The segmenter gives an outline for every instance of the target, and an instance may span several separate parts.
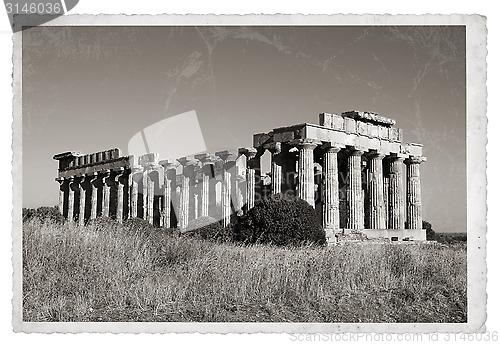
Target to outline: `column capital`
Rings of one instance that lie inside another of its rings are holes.
[[[198,154],[194,156],[194,158],[199,160],[202,164],[203,165],[209,164],[213,164],[216,162],[216,158],[211,154],[207,153],[201,153],[203,154]]]
[[[367,158],[372,159],[380,159],[380,160],[386,157],[386,154],[375,150],[371,150],[366,154]]]
[[[113,180],[113,181],[119,183],[119,178],[123,176],[125,172],[124,168],[120,168],[114,171],[117,173],[114,177]]]
[[[221,151],[215,152],[215,156],[219,157],[219,158],[225,162],[226,162],[235,158],[236,154],[231,150],[223,150],[225,151]]]
[[[158,164],[158,160],[159,154],[157,153],[146,153],[148,154],[144,154],[138,157],[138,161],[139,165],[147,166],[152,165],[156,165]]]
[[[162,166],[164,172],[164,176],[166,179],[168,174],[169,176],[173,174],[175,175],[177,170],[177,167],[180,165],[178,161],[170,159],[166,159],[168,160],[163,160],[158,163]]]
[[[132,166],[130,167],[131,171],[131,174],[135,174],[143,171],[145,169],[140,165],[134,165],[136,166]]]
[[[174,168],[176,168],[178,165],[179,164],[178,161],[171,159],[166,159],[158,162],[158,164],[162,166],[165,169],[163,170],[168,170]]]
[[[185,156],[187,157],[182,157],[176,160],[183,166],[186,167],[194,165],[197,165],[197,160],[195,160],[193,156]]]
[[[253,147],[249,147],[247,148],[240,148],[238,149],[238,153],[241,155],[245,155],[247,159],[253,159],[257,154],[257,149]]]
[[[422,156],[411,156],[403,161],[405,162],[403,163],[408,164],[420,164],[427,161],[427,158]]]
[[[97,179],[98,175],[98,173],[96,172],[91,172],[93,173],[89,173],[85,175],[89,178],[89,182],[92,183]]]
[[[56,180],[54,181],[56,181],[61,184],[62,184],[64,183],[66,179],[63,177],[58,177],[54,179]]]
[[[328,152],[334,153],[338,153],[343,147],[342,146],[338,144],[334,144],[330,142],[326,142],[328,143],[324,143],[321,147],[325,153]]]
[[[406,157],[399,154],[397,154],[391,153],[391,154],[386,156],[386,158],[389,162],[393,162],[397,161],[402,162],[406,159]]]
[[[349,147],[347,151],[351,156],[361,156],[366,152],[360,148],[352,146],[353,147]]]
[[[295,146],[300,149],[313,149],[322,143],[321,142],[321,141],[313,139],[294,139],[289,142],[289,144]]]
[[[281,142],[271,142],[273,143],[268,143],[263,146],[264,148],[265,149],[269,151],[270,153],[274,155],[282,153],[281,152]]]

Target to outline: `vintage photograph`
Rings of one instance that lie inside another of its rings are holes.
[[[485,315],[484,280],[471,281],[470,264],[485,271],[484,248],[471,248],[472,240],[484,241],[482,222],[470,228],[473,195],[468,194],[468,154],[477,147],[467,141],[481,135],[486,114],[468,112],[468,74],[471,17],[442,24],[425,22],[425,16],[403,24],[354,22],[348,25],[309,20],[296,26],[277,23],[238,24],[233,21],[196,25],[177,17],[163,25],[161,18],[139,25],[127,24],[128,18],[101,15],[95,23],[84,16],[67,16],[16,32],[14,83],[17,111],[14,116],[20,178],[18,207],[19,255],[17,314],[21,328],[60,330],[77,323],[81,329],[104,331],[110,323],[185,325],[191,331],[224,331],[224,325],[242,323],[257,331],[290,330],[297,324],[310,324],[312,329],[346,330],[395,324],[395,330],[424,329],[466,331],[483,324]],[[478,133],[470,130],[471,117],[478,126]]]

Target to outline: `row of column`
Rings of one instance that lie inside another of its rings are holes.
[[[236,172],[236,155],[230,151],[219,151],[214,156],[205,153],[189,157],[184,157],[174,161],[160,161],[157,167],[153,164],[145,167],[137,166],[131,168],[130,181],[130,218],[137,217],[147,219],[152,223],[154,196],[159,194],[160,226],[169,227],[177,226],[181,229],[187,229],[190,220],[211,215],[215,216],[215,206],[216,185],[218,181],[215,177],[215,165],[218,160],[222,161],[223,166],[221,186],[221,196],[220,213],[224,225],[228,225],[233,209],[237,213],[241,212],[245,203],[249,209],[255,205],[256,164],[252,160],[258,151],[253,148],[241,148],[238,153],[247,157],[247,165],[243,180]],[[182,172],[179,177],[180,181],[180,190],[178,196],[176,191],[177,185],[177,176],[176,169],[179,163],[182,167]],[[141,210],[138,191],[141,180],[143,187],[143,205]],[[196,182],[196,168],[201,165],[201,180]],[[245,191],[241,190],[240,185],[243,181],[247,182]],[[151,178],[151,172],[158,172],[158,178]],[[173,220],[174,214],[177,222]]]
[[[352,229],[365,229],[365,214],[364,192],[362,186],[362,155],[368,159],[367,170],[368,222],[367,227],[371,229],[403,229],[406,223],[408,229],[422,229],[422,209],[419,165],[425,161],[425,157],[412,157],[407,159],[396,156],[387,156],[381,153],[352,149],[345,149],[347,156],[346,196],[347,228]],[[322,148],[323,160],[322,177],[323,185],[323,224],[326,229],[340,229],[338,162],[338,154],[342,148],[324,144]],[[298,177],[297,196],[315,207],[314,150],[321,142],[313,140],[296,140],[289,143],[298,150],[298,162],[297,173]],[[266,144],[263,148],[271,151],[271,189],[273,194],[281,192],[283,172],[281,168],[290,166],[289,162],[284,162],[284,157],[280,143]],[[407,168],[407,190],[405,195],[403,162]],[[388,174],[384,177],[383,159],[388,162]],[[405,198],[406,196],[406,220],[405,217]]]
[[[208,154],[201,154],[190,158],[186,157],[173,161],[147,162],[142,166],[132,166],[129,174],[123,170],[95,173],[91,175],[58,179],[60,186],[59,205],[70,221],[77,220],[81,224],[98,216],[110,217],[111,203],[116,203],[113,216],[120,221],[125,218],[143,218],[152,223],[159,217],[159,226],[186,229],[190,219],[209,216],[215,205],[216,183],[214,176],[216,157]],[[407,159],[353,149],[345,150],[347,157],[346,201],[347,205],[347,229],[363,229],[365,225],[364,192],[362,186],[362,155],[368,159],[368,183],[367,187],[368,203],[368,229],[401,229],[405,227],[405,219],[408,229],[420,229],[422,225],[422,211],[419,164],[426,160],[422,157],[412,157]],[[217,152],[216,156],[223,162],[220,211],[224,226],[228,225],[233,211],[241,213],[244,203],[248,209],[254,208],[256,195],[256,181],[260,179],[260,161],[263,151],[252,148],[241,148],[237,154],[246,156],[245,174],[243,179],[246,183],[244,192],[238,187],[241,181],[236,173],[234,154],[228,151]],[[281,192],[283,175],[296,168],[297,182],[296,195],[315,207],[314,149],[322,143],[312,140],[300,140],[288,143],[298,150],[298,164],[288,162],[283,154],[281,144],[277,143],[264,147],[272,153],[271,168],[271,190],[273,194]],[[323,195],[323,224],[326,229],[340,229],[338,162],[338,154],[342,148],[330,145],[323,145],[322,191]],[[180,177],[180,193],[177,197],[177,165],[182,164],[182,173]],[[201,183],[195,184],[195,168],[201,163]],[[407,168],[407,190],[405,196],[403,162]],[[388,176],[384,177],[383,158],[388,162]],[[111,199],[111,187],[115,189],[116,201]],[[80,206],[75,212],[75,202]]]
[[[124,180],[126,171],[123,169],[115,171],[107,170],[98,173],[55,179],[60,183],[59,194],[59,210],[65,215],[69,222],[77,222],[82,226],[87,219],[94,219],[99,216],[106,217],[110,217],[110,209],[114,210],[113,216],[120,221],[124,218],[124,196],[128,185]],[[112,188],[116,190],[116,200],[111,200],[111,192]]]
[[[366,156],[368,160],[367,170],[368,174],[367,184],[368,204],[368,229],[403,229],[405,225],[405,197],[403,177],[403,161],[407,167],[407,186],[406,201],[407,213],[407,229],[422,229],[422,212],[421,191],[419,165],[426,159],[422,157],[414,157],[405,160],[401,157],[386,156],[379,153],[368,153]],[[365,224],[364,211],[364,193],[362,189],[362,155],[366,152],[358,150],[349,150],[347,160],[347,180],[346,191],[347,213],[347,229],[363,229]],[[339,229],[338,187],[338,173],[337,154],[341,148],[329,147],[324,150],[324,195],[323,216],[325,228]],[[388,161],[388,177],[384,178],[382,161],[385,157]],[[384,185],[388,187],[385,191]]]

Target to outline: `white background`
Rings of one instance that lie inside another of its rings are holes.
[[[485,326],[489,332],[500,331],[500,307],[498,267],[500,239],[499,230],[498,194],[499,181],[496,177],[498,170],[496,151],[500,146],[499,123],[498,115],[500,111],[498,94],[499,46],[500,39],[499,30],[500,15],[493,1],[429,1],[425,0],[413,1],[331,1],[325,2],[309,0],[296,2],[263,0],[241,1],[192,1],[184,0],[176,2],[145,0],[138,1],[110,0],[80,0],[79,4],[69,13],[74,14],[97,14],[101,13],[118,14],[155,14],[168,13],[172,14],[203,13],[225,14],[274,13],[333,14],[337,13],[410,14],[479,14],[487,16],[488,34],[488,102],[488,209],[487,255],[488,259],[488,319]],[[0,215],[3,227],[0,237],[0,265],[1,269],[0,284],[0,338],[4,344],[14,343],[77,344],[116,342],[121,344],[186,342],[193,343],[215,342],[219,344],[274,342],[291,343],[291,338],[288,334],[258,335],[147,335],[126,335],[94,334],[64,335],[60,334],[44,335],[16,334],[12,332],[11,319],[11,300],[12,296],[11,235],[12,186],[11,170],[12,78],[12,35],[5,10],[2,6],[0,17],[0,86],[1,90],[0,145],[3,167],[0,171],[0,177],[3,182]],[[446,340],[442,334],[440,340]]]

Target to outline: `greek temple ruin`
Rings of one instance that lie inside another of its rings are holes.
[[[425,240],[425,232],[422,228],[422,209],[420,164],[427,160],[422,155],[422,144],[402,143],[403,130],[395,127],[395,120],[370,112],[351,111],[340,114],[319,113],[319,124],[304,123],[291,126],[275,128],[271,132],[254,134],[252,147],[208,153],[203,153],[181,158],[160,160],[157,153],[149,153],[139,156],[122,156],[118,148],[90,154],[67,152],[53,156],[59,163],[57,182],[59,182],[59,209],[68,221],[83,225],[89,220],[99,217],[110,217],[120,221],[131,218],[142,218],[157,226],[186,230],[192,220],[207,216],[222,220],[224,226],[229,224],[231,215],[247,212],[263,197],[279,193],[286,193],[305,200],[316,209],[331,243],[339,233],[363,232],[368,238],[387,238],[393,240]],[[262,174],[262,158],[266,151],[271,155],[270,174]]]

